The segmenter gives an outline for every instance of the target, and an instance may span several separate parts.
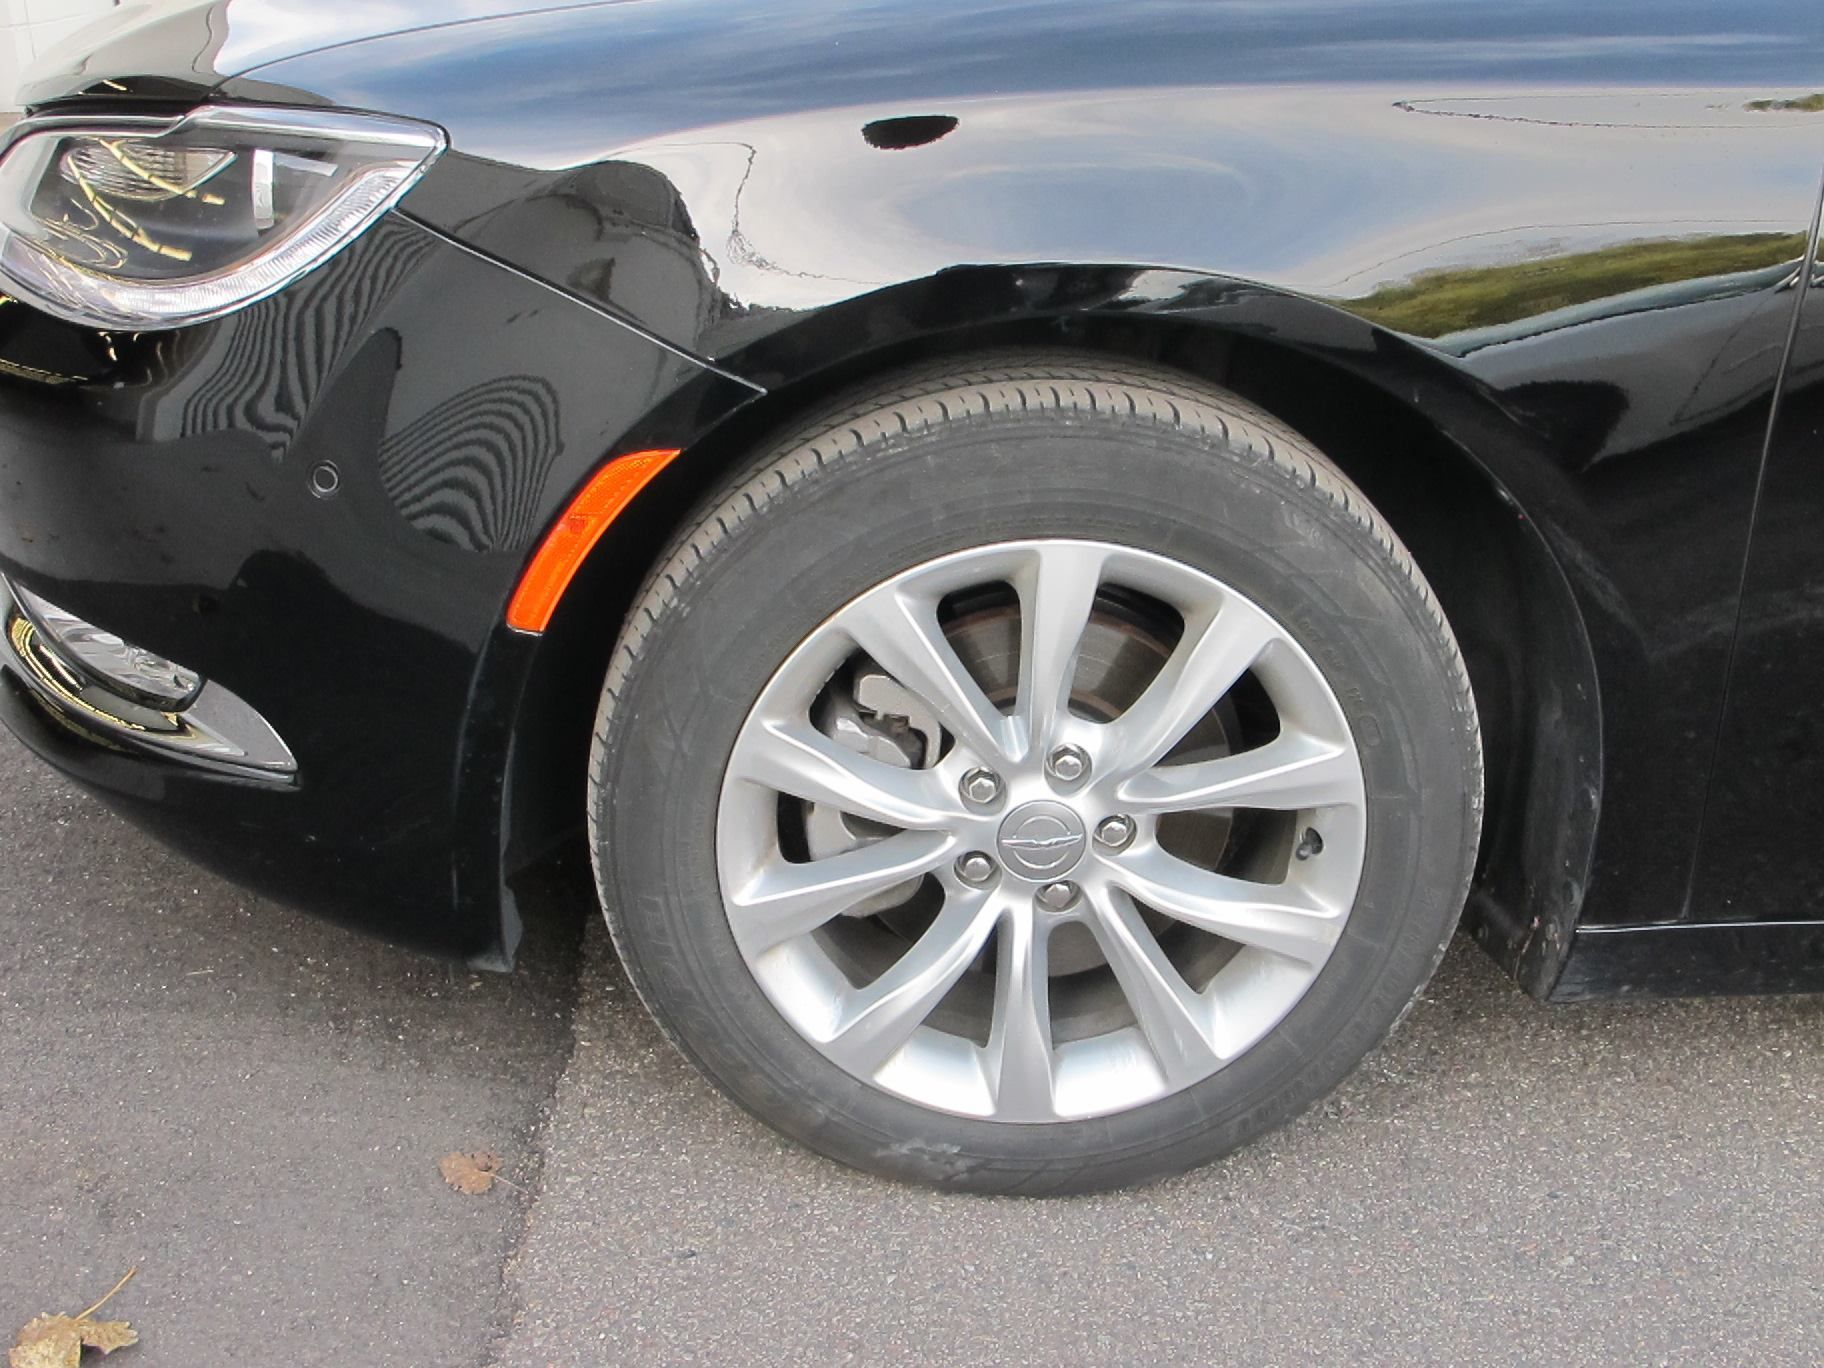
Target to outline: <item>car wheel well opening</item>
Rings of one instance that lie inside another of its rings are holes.
[[[1503,966],[1534,994],[1549,992],[1575,919],[1596,816],[1591,782],[1570,759],[1563,730],[1594,727],[1595,691],[1588,644],[1571,596],[1538,533],[1472,458],[1404,402],[1337,365],[1282,345],[1171,319],[1091,316],[942,332],[852,357],[769,391],[712,429],[649,486],[584,564],[548,628],[520,707],[508,793],[508,875],[559,850],[580,850],[590,730],[615,639],[649,573],[704,500],[787,431],[814,418],[834,397],[888,384],[905,369],[1017,349],[1158,365],[1241,395],[1305,435],[1357,484],[1411,551],[1460,641],[1480,713],[1486,762],[1486,814],[1468,927]],[[563,859],[581,881],[587,879],[586,860]]]

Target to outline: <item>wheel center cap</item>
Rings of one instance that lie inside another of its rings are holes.
[[[1054,801],[1035,801],[1016,807],[1006,818],[999,829],[997,844],[1003,864],[1014,873],[1033,880],[1050,880],[1060,878],[1074,868],[1084,853],[1087,842],[1085,825],[1070,807]]]

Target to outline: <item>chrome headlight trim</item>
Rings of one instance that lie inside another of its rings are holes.
[[[176,119],[53,115],[24,121],[13,129],[0,154],[0,283],[23,302],[67,321],[91,327],[142,331],[169,329],[218,318],[272,295],[331,257],[397,203],[448,145],[442,129],[415,120],[342,111],[243,105],[205,106]],[[169,185],[148,175],[148,183],[171,193],[120,203],[65,170],[70,151],[166,145],[229,152],[236,164],[206,187]],[[189,222],[207,202],[221,208],[220,222],[199,233]],[[274,164],[291,194],[274,208]],[[152,234],[144,224],[162,211],[175,220]],[[201,257],[194,273],[182,273],[180,264]],[[226,250],[227,258],[210,264],[208,257]]]

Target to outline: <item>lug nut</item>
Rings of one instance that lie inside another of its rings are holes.
[[[1136,833],[1136,826],[1132,818],[1117,813],[1104,819],[1095,828],[1095,839],[1098,844],[1111,851],[1121,850],[1131,843]]]
[[[1074,904],[1078,896],[1077,886],[1069,881],[1058,881],[1044,886],[1037,891],[1036,900],[1043,907],[1051,911],[1058,912],[1064,911]]]
[[[959,787],[962,798],[973,807],[984,808],[992,807],[1000,801],[1003,790],[1002,780],[993,771],[983,768],[977,768],[967,771],[962,777]]]
[[[1046,770],[1053,778],[1066,783],[1077,783],[1089,772],[1089,758],[1083,749],[1074,745],[1065,745],[1053,750],[1046,760]]]
[[[998,871],[994,859],[982,851],[968,852],[955,861],[955,871],[959,879],[968,884],[982,886],[992,881]]]

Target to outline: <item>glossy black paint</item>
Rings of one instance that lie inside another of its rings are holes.
[[[537,643],[498,627],[526,555],[583,478],[645,414],[707,373],[592,311],[393,218],[292,289],[208,327],[137,337],[87,333],[10,303],[0,310],[0,572],[231,687],[272,721],[300,761],[295,790],[256,786],[71,742],[69,732],[14,695],[8,714],[27,743],[181,846],[250,884],[323,912],[485,961],[511,949],[513,920],[502,933],[504,828],[499,796],[510,745],[504,726]],[[311,470],[327,460],[343,473],[333,499],[311,492]],[[709,402],[724,405],[752,392],[715,381]],[[451,326],[450,301],[461,300],[462,326]]]
[[[1691,914],[1707,921],[1804,921],[1816,918],[1824,900],[1824,849],[1809,834],[1824,814],[1824,534],[1824,305],[1822,263],[1803,304],[1761,488],[1753,544],[1746,571],[1728,705],[1707,807],[1698,877],[1691,901]]]
[[[538,527],[595,461],[634,444],[688,446],[655,510],[678,511],[741,450],[760,411],[779,416],[898,357],[1033,337],[1173,357],[1270,405],[1337,453],[1415,547],[1464,637],[1491,737],[1491,813],[1475,905],[1477,934],[1534,992],[1548,993],[1588,941],[1574,927],[1779,916],[1808,890],[1781,879],[1765,782],[1713,797],[1701,871],[1692,867],[1720,725],[1754,500],[1824,163],[1824,114],[1767,106],[1824,85],[1824,18],[1810,0],[1513,5],[1142,0],[1127,3],[737,4],[722,0],[440,9],[416,27],[375,6],[276,0],[213,0],[124,32],[82,67],[38,81],[32,99],[231,98],[330,103],[426,117],[449,129],[454,148],[404,201],[402,213],[558,288],[541,307],[663,373],[609,394],[554,334],[505,358],[495,319],[450,293],[442,318],[498,370],[549,379],[562,408],[601,409],[517,507]],[[458,814],[458,904],[498,876],[516,819],[538,845],[557,817],[516,818],[555,743],[517,708],[577,645],[561,630],[537,645],[490,630],[526,539],[447,556],[460,572],[403,556],[387,573],[419,578],[325,617],[397,667],[384,632],[429,629],[468,688],[466,715],[427,727],[420,762],[455,733],[475,736],[435,800]],[[467,460],[444,410],[484,380],[457,369],[436,401],[387,400],[363,430],[339,402],[313,405],[359,470],[414,431],[430,480]],[[1781,489],[1803,503],[1819,385],[1801,344],[1758,520],[1775,528]],[[1747,621],[1810,574],[1805,549],[1756,550]],[[1792,617],[1775,612],[1744,640],[1728,727],[1744,714],[1743,672],[1792,648]],[[650,527],[613,538],[592,571],[607,598],[639,573]],[[292,573],[348,578],[351,547],[313,543],[288,556]],[[20,562],[100,608],[157,612],[25,556]],[[469,257],[499,293],[538,287]],[[1720,872],[1746,851],[1767,873],[1757,884]],[[669,347],[770,391],[744,410],[750,392]],[[427,299],[406,339],[437,332]],[[400,884],[421,889],[424,866],[403,864]]]
[[[17,96],[28,107],[50,100],[73,99],[96,104],[126,99],[195,100],[204,97],[224,79],[257,66],[300,53],[369,40],[410,29],[474,22],[553,8],[549,0],[439,0],[435,6],[402,6],[347,0],[171,0],[155,5],[129,4],[88,30],[89,42],[60,48],[24,74]]]

